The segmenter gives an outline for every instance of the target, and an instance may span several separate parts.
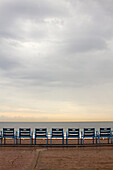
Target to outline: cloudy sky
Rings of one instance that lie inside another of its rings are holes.
[[[51,0],[1,0],[0,3],[0,121],[88,121],[113,120],[113,0],[59,0],[55,1]]]

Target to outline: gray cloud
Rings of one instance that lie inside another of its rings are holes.
[[[2,1],[0,5],[0,20],[1,28],[0,33],[1,37],[14,39],[25,40],[27,37],[27,40],[32,39],[34,40],[35,39],[40,37],[41,35],[39,34],[45,34],[48,30],[47,25],[49,21],[50,23],[50,19],[54,22],[56,22],[57,21],[59,17],[61,17],[60,20],[62,20],[62,17],[66,17],[68,14],[68,6],[64,6],[65,2],[60,2],[60,4],[55,2],[47,1],[37,1],[33,0],[32,2],[27,0],[26,0],[23,2],[22,2],[18,0],[14,1],[4,0],[6,1]],[[38,37],[37,35],[38,33]]]
[[[51,100],[57,101],[61,99],[74,101],[80,103],[84,101],[87,93],[88,97],[92,92],[95,102],[95,99],[98,95],[95,87],[94,93],[87,88],[93,89],[96,85],[97,88],[103,87],[106,92],[109,83],[109,93],[112,93],[113,75],[113,47],[113,4],[112,0],[91,0],[85,1],[66,0],[54,2],[50,0],[38,1],[32,0],[34,1],[27,0],[21,1],[17,0],[13,1],[7,0],[2,0],[0,3],[0,68],[0,84],[4,97],[11,93],[21,99],[18,93],[23,94],[23,100],[26,99],[28,94],[37,100],[42,99],[40,100],[48,99],[49,93]],[[103,97],[100,99],[104,102],[105,96],[101,94]],[[86,103],[90,102],[90,97],[86,99]],[[7,103],[9,102],[4,100],[3,104]],[[33,101],[28,102],[30,106]],[[66,95],[70,97],[66,99]],[[110,99],[112,102],[112,98],[110,95]],[[13,99],[10,101],[14,101],[14,97]],[[80,90],[78,94],[78,89]]]
[[[0,56],[0,69],[6,70],[6,72],[11,69],[12,71],[13,68],[17,68],[19,65],[18,61],[14,60],[16,59],[11,58],[8,56]]]

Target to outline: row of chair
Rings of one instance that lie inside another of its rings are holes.
[[[14,128],[3,128],[3,131],[0,131],[1,145],[3,142],[3,138],[4,140],[4,144],[6,143],[6,139],[9,138],[15,139],[14,140],[14,145],[16,140],[16,144],[21,144],[21,139],[25,138],[29,138],[30,139],[30,143],[32,146],[33,142],[33,138],[34,138],[34,145],[36,145],[36,139],[39,138],[41,139],[46,138],[47,140],[47,146],[48,144],[48,138],[50,135],[50,143],[52,146],[52,139],[55,138],[60,138],[62,139],[62,143],[64,146],[64,139],[65,137],[63,128],[52,128],[51,132],[52,133],[48,134],[47,128],[37,128],[36,127],[35,132],[33,137],[33,131],[32,132],[30,128],[19,128],[19,129],[18,133]],[[89,138],[93,139],[93,145],[95,140],[96,145],[97,143],[97,139],[99,139],[99,144],[101,144],[101,138],[107,138],[109,144],[109,139],[111,139],[111,143],[113,144],[113,139],[112,141],[113,136],[112,133],[111,128],[100,128],[100,131],[95,131],[95,128],[84,128],[83,131],[82,130],[80,134],[80,129],[78,128],[68,128],[68,130],[66,132],[66,145],[68,145],[68,139],[78,139],[78,144],[82,144],[82,140],[84,146],[84,139],[86,138],[90,139]]]

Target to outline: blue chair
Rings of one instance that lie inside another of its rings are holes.
[[[4,138],[4,144],[6,144],[6,138],[10,138],[14,139],[14,145],[15,143],[15,139],[16,141],[16,145],[17,143],[17,131],[15,132],[14,128],[3,128],[3,130],[2,141]]]
[[[2,145],[2,138],[3,140],[2,135],[2,131],[0,131],[0,135],[1,143]]]
[[[21,143],[21,139],[24,138],[29,138],[30,139],[30,143],[32,146],[33,142],[33,131],[32,133],[30,128],[19,128],[19,130],[18,141],[20,138],[20,145]]]
[[[109,145],[109,140],[111,137],[111,142],[113,145],[112,137],[113,139],[111,128],[100,128],[100,134],[98,130],[97,132],[97,137],[99,140],[99,145],[101,145],[101,140],[99,139],[104,138],[108,138],[108,143]]]
[[[52,139],[55,138],[61,138],[62,139],[62,143],[64,146],[64,133],[63,128],[52,128],[52,130],[50,136],[50,143],[52,146]]]
[[[77,138],[78,140],[78,145],[80,143],[79,140],[80,142],[80,137],[79,128],[68,128],[68,131],[66,131],[66,143],[68,146],[68,139],[71,138],[72,139],[73,138]]]
[[[94,138],[97,145],[97,142],[95,134],[95,128],[84,128],[84,131],[81,131],[81,135],[83,142],[83,146],[84,144],[84,139],[86,138],[90,139],[91,137],[93,140],[93,145],[94,143]]]
[[[35,136],[34,143],[36,146],[36,139],[39,138],[43,138],[41,139],[46,138],[47,140],[47,146],[48,144],[48,133],[47,128],[36,128],[35,131]]]

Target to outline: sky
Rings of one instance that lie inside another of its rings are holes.
[[[34,121],[38,122],[51,121],[113,121],[113,0],[59,0],[55,1],[51,0],[0,0],[0,121]]]

